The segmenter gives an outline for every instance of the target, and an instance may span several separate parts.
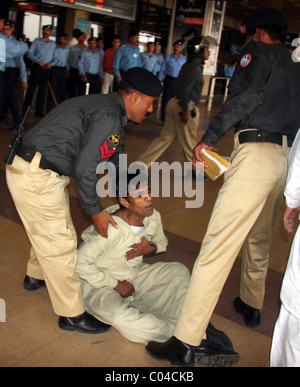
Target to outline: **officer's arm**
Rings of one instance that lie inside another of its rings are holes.
[[[228,130],[235,126],[242,124],[247,118],[262,102],[266,83],[272,67],[268,61],[268,55],[263,46],[255,44],[258,42],[250,41],[244,47],[237,66],[229,85],[229,98],[224,104],[221,112],[215,116],[207,131],[201,139],[206,145],[211,146],[215,145],[219,139],[225,135]],[[242,61],[243,67],[240,63],[243,57],[245,59]]]

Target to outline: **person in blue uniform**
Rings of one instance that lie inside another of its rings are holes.
[[[173,45],[173,53],[167,56],[165,59],[159,75],[160,80],[163,80],[163,90],[161,108],[161,121],[164,122],[165,118],[165,110],[168,102],[173,96],[173,91],[176,80],[177,79],[181,69],[187,59],[181,52],[183,40],[177,40]]]
[[[127,70],[134,67],[141,67],[141,62],[140,51],[138,45],[139,32],[134,30],[129,32],[128,42],[120,46],[115,54],[113,64],[114,72],[117,84],[120,84],[122,77]]]
[[[68,34],[62,32],[59,36],[58,45],[54,52],[53,59],[51,63],[50,77],[49,79],[50,85],[48,89],[47,106],[47,112],[53,109],[56,104],[63,102],[66,96],[66,78],[68,66],[68,58],[70,49],[67,45]]]
[[[13,37],[14,23],[12,20],[5,20],[3,30],[3,34],[6,44],[6,59],[4,77],[4,86],[0,101],[0,116],[4,118],[5,110],[8,108],[11,112],[14,122],[14,126],[8,130],[18,129],[18,125],[22,122],[20,108],[16,96],[15,87],[20,75],[21,77],[22,87],[24,91],[28,88],[27,81],[26,67],[23,56],[27,50],[27,44],[19,42]]]
[[[35,115],[39,117],[43,117],[44,113],[45,102],[48,85],[48,82],[50,74],[51,62],[53,59],[54,52],[56,48],[56,43],[50,39],[52,29],[52,25],[46,25],[42,27],[43,37],[35,39],[31,45],[27,54],[28,59],[34,64],[32,64],[28,83],[28,88],[23,105],[23,115],[25,115],[27,109],[32,103],[35,91],[38,88],[35,111]]]
[[[161,51],[162,47],[159,39],[156,39],[154,45],[154,53],[156,56],[157,60],[156,71],[157,71],[156,75],[159,77],[161,69],[163,65],[164,61],[164,56]]]
[[[152,42],[148,42],[147,45],[147,49],[145,52],[141,53],[141,63],[142,67],[153,73],[155,76],[157,72],[157,58],[154,52],[154,43]]]
[[[68,60],[69,73],[68,82],[68,97],[71,98],[76,96],[85,94],[85,82],[83,82],[79,73],[78,64],[79,66],[79,60],[81,56],[82,51],[89,48],[85,45],[85,35],[83,32],[79,32],[76,36],[77,44],[71,46],[70,48]]]
[[[89,49],[82,51],[81,57],[78,64],[79,68],[79,74],[81,77],[82,81],[90,83],[89,94],[95,94],[101,92],[101,86],[103,82],[103,76],[102,60],[100,51],[96,47],[96,38],[90,37],[88,40],[88,48]]]

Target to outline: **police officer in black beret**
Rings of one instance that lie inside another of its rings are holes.
[[[242,315],[245,323],[249,328],[259,329],[261,321],[261,310],[264,299],[265,283],[268,267],[272,223],[281,202],[286,179],[289,151],[300,126],[300,64],[293,62],[290,51],[281,43],[287,30],[287,21],[280,12],[274,9],[256,11],[243,25],[247,28],[244,32],[251,34],[251,39],[243,47],[233,76],[229,84],[229,97],[222,110],[213,120],[201,141],[194,149],[194,162],[202,162],[200,151],[205,148],[210,150],[231,128],[235,126],[234,148],[222,188],[219,192],[201,248],[199,255],[195,263],[187,295],[173,335],[166,343],[149,342],[147,349],[152,355],[167,359],[177,364],[194,364],[198,356],[196,347],[200,344],[221,292],[236,258],[242,247],[242,264],[240,288],[240,295],[234,301],[234,309]]]
[[[128,121],[142,122],[146,115],[153,110],[153,102],[161,92],[161,84],[155,75],[142,68],[131,68],[125,75],[120,90],[106,95],[99,94],[77,97],[63,102],[46,115],[41,121],[24,136],[22,144],[11,165],[7,165],[7,183],[16,206],[32,246],[31,253],[24,282],[25,289],[34,290],[46,285],[55,312],[59,317],[59,328],[89,333],[99,333],[107,330],[109,326],[95,319],[85,312],[82,302],[80,284],[75,269],[77,257],[77,246],[76,233],[71,219],[67,189],[70,177],[74,177],[80,202],[85,213],[90,215],[96,231],[106,238],[109,223],[114,227],[118,227],[111,216],[103,210],[96,189],[98,179],[96,171],[98,164],[109,160],[118,166],[118,154],[123,150],[124,136],[124,129]]]

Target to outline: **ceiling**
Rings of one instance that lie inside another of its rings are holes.
[[[289,33],[300,33],[300,0],[235,0],[227,0],[226,5],[225,18],[228,20],[225,20],[225,25],[231,22],[240,24],[241,21],[249,14],[257,9],[268,8],[270,7],[278,9],[289,21]]]

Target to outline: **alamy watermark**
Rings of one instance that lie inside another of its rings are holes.
[[[2,322],[6,322],[6,305],[5,301],[1,298],[0,299],[0,323]]]
[[[127,167],[127,154],[119,154],[119,168],[117,169],[114,163],[108,161],[98,164],[96,173],[101,176],[97,184],[96,189],[98,196],[102,198],[107,197],[117,197],[117,183],[120,197],[126,197],[128,185],[127,178],[127,173],[138,175],[132,181],[136,186],[139,184],[148,184],[149,171],[151,178],[151,197],[186,197],[185,208],[198,208],[202,206],[204,201],[204,170],[203,163],[197,163],[195,172],[193,174],[193,167],[191,162],[186,162],[182,164],[176,161],[170,164],[166,162],[152,162],[148,171],[146,164],[139,162],[134,162]],[[173,185],[171,182],[173,176]]]
[[[292,53],[292,60],[295,62],[300,62],[300,38],[296,38],[292,40],[291,46],[296,46],[296,48]]]

